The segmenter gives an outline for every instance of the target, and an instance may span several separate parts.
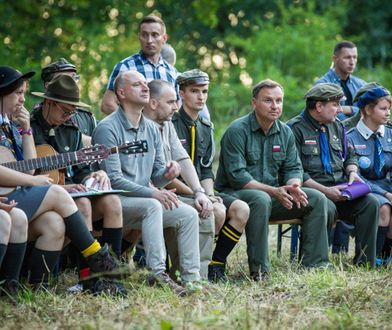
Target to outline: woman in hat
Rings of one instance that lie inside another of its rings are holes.
[[[28,258],[30,266],[30,283],[37,286],[41,283],[46,285],[48,281],[48,276],[57,261],[62,247],[65,234],[69,237],[75,246],[88,261],[92,272],[107,273],[111,276],[116,275],[112,272],[118,268],[118,263],[110,254],[106,246],[102,248],[99,243],[95,241],[85,224],[84,218],[78,210],[73,200],[63,188],[57,185],[50,185],[50,179],[45,176],[38,176],[34,177],[8,169],[0,168],[1,172],[8,174],[6,177],[0,176],[1,184],[8,186],[23,186],[6,196],[11,200],[15,200],[20,208],[26,213],[29,223],[29,240],[35,241]],[[0,66],[0,111],[1,115],[0,138],[0,145],[5,146],[14,153],[15,157],[19,160],[32,158],[36,156],[29,115],[24,106],[24,96],[27,85],[27,80],[35,73],[31,72],[24,74],[8,66]],[[8,268],[2,267],[0,274],[0,278],[6,278]]]
[[[392,188],[390,176],[392,172],[392,128],[387,124],[389,119],[392,102],[390,92],[381,86],[376,86],[367,90],[359,97],[358,102],[362,117],[354,128],[348,132],[348,138],[349,142],[353,147],[358,158],[359,169],[362,176],[370,186],[373,194],[378,198],[380,205],[380,214],[376,248],[377,260],[378,265],[387,263],[392,261],[391,253],[392,245],[392,215],[391,211],[392,203]]]

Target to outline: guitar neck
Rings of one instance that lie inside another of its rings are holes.
[[[1,165],[12,169],[21,172],[25,172],[38,169],[49,170],[64,168],[71,165],[75,165],[80,163],[77,156],[76,152],[67,152],[69,153],[57,154],[43,157],[39,158],[3,163]]]

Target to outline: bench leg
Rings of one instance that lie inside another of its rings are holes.
[[[290,256],[290,260],[294,260],[297,256],[298,252],[298,248],[299,232],[298,225],[292,225],[291,228],[291,241]]]
[[[277,243],[277,255],[278,257],[281,256],[282,243],[282,239],[283,233],[282,226],[280,223],[278,226]]]

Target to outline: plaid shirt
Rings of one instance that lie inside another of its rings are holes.
[[[145,77],[148,82],[155,79],[164,80],[172,83],[176,90],[178,96],[178,86],[176,80],[178,74],[176,69],[164,60],[161,57],[156,65],[150,62],[142,51],[141,51],[123,60],[116,64],[109,79],[108,87],[106,88],[113,91],[114,86],[114,82],[119,73],[125,71],[134,70],[139,72]]]

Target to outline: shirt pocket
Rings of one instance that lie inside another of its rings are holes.
[[[250,165],[254,165],[260,163],[261,155],[261,151],[249,151],[247,154],[247,163]]]

